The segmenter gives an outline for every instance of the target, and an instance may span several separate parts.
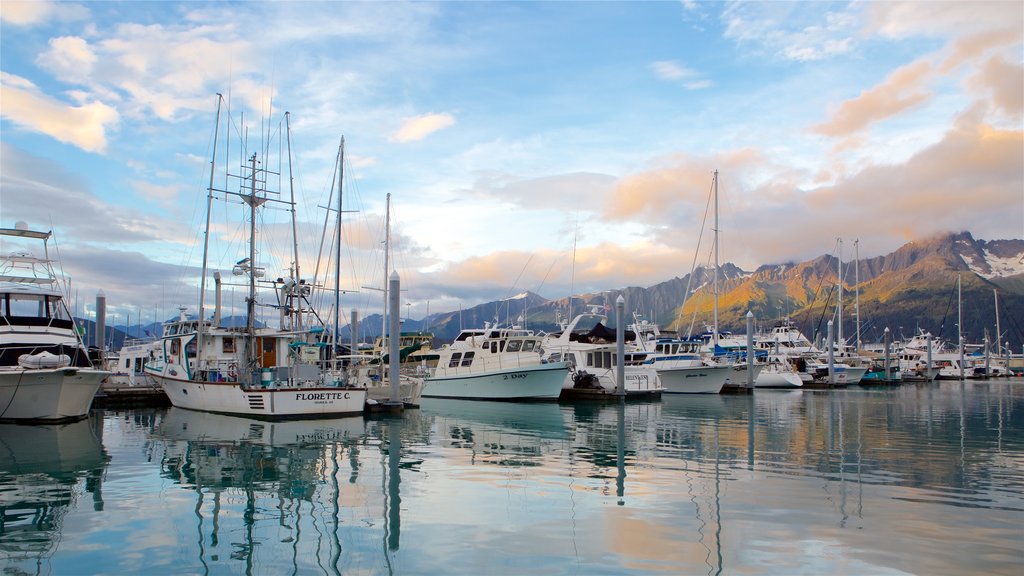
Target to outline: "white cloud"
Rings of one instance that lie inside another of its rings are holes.
[[[771,2],[757,3],[737,2],[729,5],[722,13],[722,19],[726,27],[725,36],[739,42],[758,46],[783,58],[798,61],[816,61],[851,52],[855,47],[854,36],[858,22],[859,5],[854,4],[845,12],[830,11],[823,13],[812,3],[793,3]]]
[[[25,129],[46,134],[62,142],[68,143],[90,152],[104,153],[107,145],[107,131],[119,126],[120,118],[117,110],[99,101],[87,101],[78,106],[73,106],[42,93],[35,85],[23,78],[0,72],[0,99],[3,103],[0,116]]]
[[[694,90],[707,88],[713,85],[712,80],[699,78],[700,73],[690,68],[684,66],[674,61],[657,61],[650,64],[650,68],[659,78],[670,81],[681,81],[681,85],[688,90]]]
[[[447,113],[432,113],[405,119],[401,127],[391,135],[390,139],[395,142],[405,142],[418,141],[433,133],[451,126],[455,124],[455,118],[451,115]]]
[[[56,2],[45,0],[20,1],[16,0],[4,0],[0,14],[0,21],[13,25],[26,27],[44,24],[52,20],[65,21],[84,20],[89,18],[90,11],[82,5],[69,2]]]

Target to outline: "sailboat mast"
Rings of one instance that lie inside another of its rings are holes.
[[[204,323],[204,311],[205,291],[208,261],[209,239],[210,222],[215,174],[215,167],[218,140],[219,136],[219,120],[223,96],[217,93],[217,110],[211,162],[210,179],[208,190],[205,227],[204,234],[204,243],[200,287],[199,310],[199,321],[197,327],[197,349],[196,366],[198,370],[202,370],[203,351],[204,347],[202,338]]]
[[[964,380],[964,346],[962,330],[962,291],[961,276],[958,272],[958,280],[957,284],[958,292],[958,322],[957,320],[958,334],[959,361],[960,371],[960,380]]]
[[[336,346],[340,336],[340,278],[341,256],[342,230],[342,204],[344,149],[344,136],[342,136],[340,141],[338,157],[338,184],[337,217],[336,231],[337,237],[335,249],[335,300],[334,304],[335,312],[333,338],[332,345]],[[350,326],[350,330],[354,330],[354,327]],[[351,353],[355,353],[354,349]]]
[[[838,289],[837,304],[838,308],[837,319],[837,337],[836,341],[841,350],[844,345],[843,322],[843,267],[842,238],[837,238],[838,248]]]
[[[718,191],[718,171],[715,169],[714,176],[714,250],[715,258],[713,291],[714,289],[714,302],[713,343],[714,347],[712,353],[714,353],[714,348],[717,348],[719,340],[719,289],[718,285],[719,267],[719,236]]]
[[[290,139],[290,112],[285,112],[286,133],[287,141],[288,162],[291,205],[291,215],[293,235],[294,271],[294,278],[297,284],[300,278],[297,225],[296,220],[296,208],[294,188],[294,181],[292,171],[291,144]],[[294,327],[301,332],[303,323],[302,318],[302,306],[301,299],[298,303],[298,309],[294,311],[296,317]]]
[[[388,286],[390,239],[390,205],[391,195],[389,192],[386,197],[385,243],[384,250],[384,276],[385,280],[384,285],[384,304],[382,318],[382,345],[384,342],[384,337],[387,333],[388,305]],[[391,337],[396,337],[396,335],[391,335]]]
[[[999,356],[1002,354],[1002,346],[1001,341],[1002,335],[1000,327],[999,312],[998,293],[997,289],[993,289],[995,310],[996,330],[996,355]]]
[[[860,351],[861,345],[861,331],[860,326],[859,303],[859,239],[855,239],[854,243],[855,251],[855,265],[854,269],[855,275],[855,312],[856,334],[856,349]]]

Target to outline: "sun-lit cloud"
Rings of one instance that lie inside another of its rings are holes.
[[[999,0],[979,0],[970,2],[870,2],[864,4],[864,26],[867,31],[893,39],[904,39],[918,36],[933,37],[958,37],[1004,29],[1009,25],[1018,28],[1024,19],[1024,4],[1017,2],[1007,2]]]
[[[933,95],[925,88],[925,84],[933,70],[931,64],[925,60],[918,60],[893,72],[880,84],[841,104],[829,120],[814,127],[814,131],[827,136],[836,137],[846,136],[860,131],[874,123],[894,116],[923,103]]]
[[[430,113],[410,118],[404,119],[399,129],[390,136],[391,141],[403,143],[422,140],[431,134],[449,127],[455,124],[455,118],[451,114],[445,113]]]
[[[87,101],[75,106],[47,95],[26,79],[0,72],[0,99],[3,103],[0,113],[2,117],[23,129],[41,133],[90,152],[105,153],[107,145],[107,133],[119,125],[120,117],[116,109],[98,101]]]
[[[970,89],[979,93],[984,97],[988,97],[997,110],[1011,118],[1020,119],[1024,113],[1024,66],[1008,62],[1001,57],[993,57],[986,60],[967,81],[967,85]]]
[[[60,2],[48,0],[4,0],[0,12],[0,20],[8,24],[27,27],[40,25],[54,20],[64,22],[88,19],[90,12],[85,6],[71,2]]]

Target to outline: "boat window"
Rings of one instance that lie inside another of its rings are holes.
[[[124,368],[127,369],[131,367],[131,359],[129,358],[125,358],[124,363]]]
[[[576,367],[577,363],[576,357],[574,353],[569,353],[566,355],[566,359],[570,367]]]
[[[490,350],[493,354],[498,352],[498,346],[497,342],[492,341],[490,344]]]
[[[506,342],[505,341],[501,341],[499,346],[499,350],[502,351],[504,351]]]
[[[235,353],[235,339],[232,337],[225,337],[222,341],[222,353]]]
[[[549,362],[557,362],[561,361],[561,353],[552,353],[548,359]]]
[[[186,345],[186,355],[189,357],[196,357],[197,353],[197,346],[196,341],[193,337]]]
[[[70,320],[70,317],[66,313],[60,297],[48,296],[47,299],[47,304],[48,312],[47,317],[63,320]]]
[[[135,360],[135,364],[134,371],[139,373],[143,371],[144,366],[143,359],[141,358],[136,358]]]
[[[536,345],[536,341],[532,340],[527,340],[523,342],[522,349],[525,352],[529,352],[534,350]]]
[[[508,342],[507,351],[512,352],[519,352],[522,347],[522,340],[512,340]]]
[[[10,316],[15,317],[20,317],[41,318],[45,317],[44,299],[42,295],[14,294],[9,294],[9,306]]]
[[[172,355],[176,355],[180,353],[180,342],[177,338],[171,341],[170,352]]]
[[[467,367],[472,364],[475,353],[471,351],[465,353],[460,366]]]
[[[462,353],[458,352],[452,354],[449,364],[449,367],[458,367],[461,359]]]

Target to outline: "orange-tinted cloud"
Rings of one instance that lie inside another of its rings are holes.
[[[920,105],[931,97],[931,93],[924,89],[925,84],[933,70],[931,64],[925,60],[918,60],[895,71],[881,84],[861,93],[858,97],[843,102],[829,120],[813,127],[813,131],[826,136],[837,137],[847,136],[859,132],[874,123],[883,120]]]

